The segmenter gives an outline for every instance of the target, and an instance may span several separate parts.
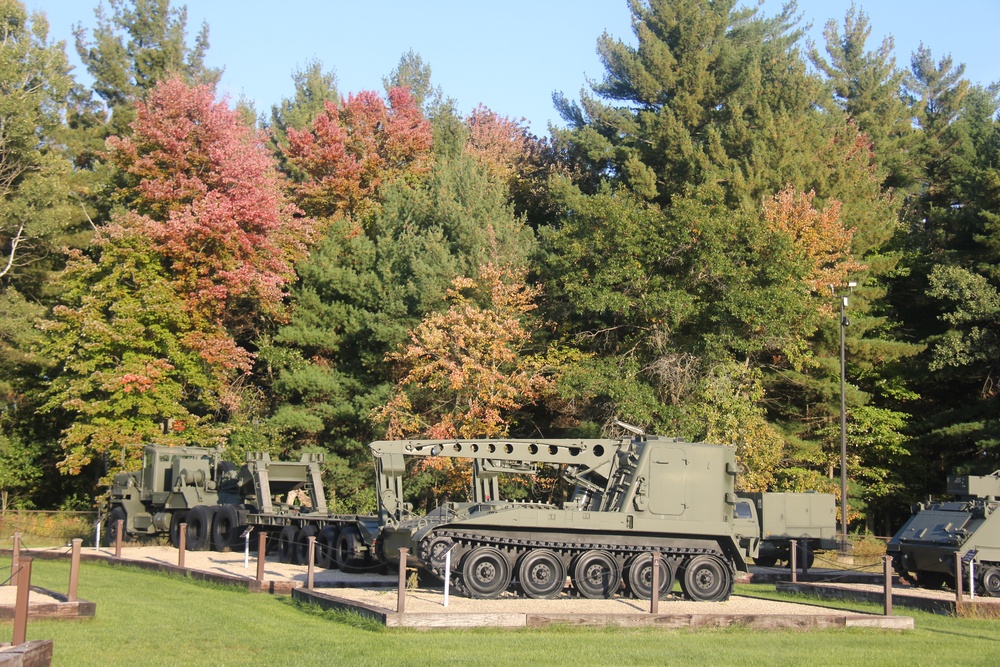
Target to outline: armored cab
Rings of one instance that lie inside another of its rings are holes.
[[[610,597],[624,588],[633,595],[647,599],[652,593],[652,572],[658,568],[659,596],[667,595],[677,579],[686,597],[696,600],[725,600],[731,593],[736,571],[747,571],[747,558],[756,555],[760,530],[755,516],[736,518],[735,478],[738,470],[733,447],[669,439],[637,433],[633,438],[580,440],[512,440],[384,441],[370,444],[377,461],[381,531],[379,541],[381,557],[398,561],[400,548],[407,547],[416,564],[442,579],[447,575],[460,593],[479,598],[494,598],[512,586],[529,597],[544,598],[561,594],[568,575],[577,594],[589,598]],[[401,495],[407,456],[445,456],[472,459],[472,502],[447,502],[424,516],[412,516]],[[555,465],[574,489],[570,500],[560,505],[500,500],[496,476],[507,472],[530,473],[542,465]]]
[[[106,523],[105,537],[111,539],[118,520],[123,520],[125,532],[134,535],[150,535],[162,532],[170,532],[172,539],[178,541],[178,527],[188,511],[196,507],[240,502],[237,486],[236,468],[232,463],[220,461],[218,449],[196,447],[173,447],[146,445],[143,454],[143,468],[138,471],[118,474],[114,477],[110,495],[110,510]]]
[[[797,557],[798,564],[804,569],[812,568],[815,553],[835,549],[837,545],[835,498],[833,494],[818,493],[762,492],[739,492],[739,497],[754,505],[761,532],[761,540],[758,554],[754,559],[756,564],[763,566],[773,566],[780,560],[789,562],[791,553],[791,540],[796,540],[798,552]]]
[[[921,503],[914,505],[912,515],[887,544],[887,553],[892,556],[895,569],[900,576],[927,588],[938,588],[944,585],[955,586],[957,553],[961,562],[963,582],[968,582],[970,567],[974,572],[974,583],[978,593],[1000,597],[1000,513],[996,512],[1000,504],[1000,470],[986,476],[948,476],[947,491],[955,496],[956,500]]]

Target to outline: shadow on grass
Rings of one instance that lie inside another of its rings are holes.
[[[332,609],[323,609],[318,605],[305,602],[288,597],[282,597],[278,600],[283,604],[291,607],[297,611],[325,620],[343,624],[358,629],[373,632],[385,632],[386,628],[383,624],[371,618],[363,616],[353,611]]]

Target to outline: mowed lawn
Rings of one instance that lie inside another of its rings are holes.
[[[966,620],[896,609],[916,619],[916,631],[849,630],[803,631],[608,629],[559,627],[542,629],[390,630],[348,614],[334,614],[295,604],[291,599],[214,586],[172,576],[96,563],[83,565],[79,596],[97,603],[97,618],[79,621],[31,621],[28,627],[28,639],[54,639],[55,666],[201,666],[418,665],[434,667],[441,665],[669,665],[941,665],[996,665],[1000,660],[1000,621]],[[66,591],[69,563],[33,560],[33,584],[54,590]],[[0,623],[0,641],[11,641],[12,624]]]

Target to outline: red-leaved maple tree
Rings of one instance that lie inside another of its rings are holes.
[[[195,327],[183,341],[222,373],[248,371],[253,357],[240,343],[250,337],[262,318],[283,318],[284,287],[294,278],[294,262],[303,256],[316,231],[315,223],[285,199],[283,181],[264,145],[262,136],[242,123],[238,113],[216,99],[210,85],[191,86],[174,77],[157,85],[146,100],[138,103],[131,136],[108,139],[108,161],[119,170],[121,186],[114,196],[129,211],[115,218],[110,227],[119,226],[152,239],[153,248],[163,259],[173,288],[183,301]]]
[[[406,88],[391,88],[388,93],[388,104],[374,92],[366,91],[350,96],[339,105],[327,101],[324,113],[318,116],[308,130],[298,131],[289,128],[289,160],[308,176],[304,181],[295,185],[294,190],[300,204],[311,216],[329,217],[339,213],[349,213],[359,218],[374,205],[378,191],[383,185],[401,177],[426,171],[429,165],[432,136],[430,124],[423,116],[419,106]]]

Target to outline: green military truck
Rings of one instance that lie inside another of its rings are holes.
[[[820,493],[760,492],[739,492],[739,497],[744,500],[737,511],[748,513],[747,504],[754,508],[760,531],[761,540],[758,554],[754,560],[756,565],[767,567],[775,566],[780,561],[789,562],[791,557],[791,540],[796,540],[796,560],[799,568],[806,570],[814,565],[815,553],[837,549],[836,516],[835,498],[833,494]]]
[[[115,475],[111,490],[103,540],[106,545],[114,538],[117,522],[122,519],[126,535],[134,536],[169,534],[172,544],[179,546],[181,525],[186,525],[186,549],[227,551],[249,529],[267,532],[267,545],[276,549],[284,562],[306,562],[308,537],[316,537],[318,564],[322,567],[338,566],[349,569],[371,561],[370,546],[378,526],[375,517],[334,514],[328,511],[321,481],[322,454],[303,454],[299,461],[273,461],[267,453],[249,453],[242,468],[220,459],[220,449],[147,445],[144,449],[142,470]]]

